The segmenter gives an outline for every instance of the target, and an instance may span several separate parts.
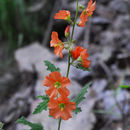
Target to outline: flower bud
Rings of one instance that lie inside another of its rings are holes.
[[[69,25],[68,25],[65,30],[65,37],[68,38],[69,38],[70,34],[70,32]]]
[[[83,11],[85,8],[83,5],[79,5],[79,10]]]

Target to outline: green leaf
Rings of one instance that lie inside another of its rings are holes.
[[[85,97],[84,97],[87,92],[88,89],[92,83],[90,82],[86,85],[84,86],[86,87],[83,87],[77,96],[73,99],[71,100],[76,103],[77,106],[81,101],[85,99]]]
[[[79,64],[75,66],[77,67],[75,68],[80,69],[84,71],[88,71],[91,72],[91,70],[82,66],[83,65]]]
[[[72,111],[76,114],[80,113],[78,112],[82,112],[82,111],[80,107],[77,107],[76,110]]]
[[[76,107],[77,107],[75,111],[72,111],[76,114],[77,114],[82,111],[80,107],[78,107],[79,103],[85,99],[85,94],[86,94],[88,89],[92,83],[90,82],[86,85],[84,86],[86,87],[83,87],[77,96],[73,99],[72,98],[72,102],[75,102],[76,103]]]
[[[47,70],[53,72],[57,71],[60,72],[60,68],[56,68],[54,64],[53,64],[49,61],[45,60],[47,61],[44,61],[45,65],[47,66]]]
[[[4,124],[1,122],[0,123],[0,130],[4,130],[3,129]]]
[[[130,88],[130,85],[120,85],[120,88]]]
[[[47,110],[49,99],[49,97],[47,96],[40,96],[38,97],[43,99],[43,101],[42,102],[38,104],[38,105],[35,109],[33,113],[33,114],[37,114],[43,111],[43,110]]]
[[[18,123],[26,125],[30,127],[32,128],[29,130],[44,130],[43,126],[39,123],[33,123],[28,121],[23,117],[22,117],[15,122]]]
[[[41,98],[42,100],[46,100],[50,98],[46,95],[42,95],[44,96],[41,95],[39,96],[37,96],[37,98]]]

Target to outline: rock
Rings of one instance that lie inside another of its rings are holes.
[[[103,101],[105,110],[108,112],[110,112],[111,109],[112,116],[111,114],[109,117],[110,118],[113,120],[119,120],[123,117],[121,117],[121,113],[117,105],[116,104],[116,103],[113,96],[114,96],[114,91],[110,90],[107,91],[101,94],[101,98]],[[129,101],[130,99],[130,93],[125,90],[121,90],[123,91],[120,91],[116,97],[117,100],[121,107],[123,107],[124,107],[124,112],[127,113],[129,112],[130,106],[129,104],[125,104],[125,108],[123,104],[123,102],[127,101],[125,100]]]
[[[6,74],[1,77],[0,78],[0,103],[1,101],[6,94],[9,89],[10,86],[8,85],[12,83],[10,82],[15,80],[14,79],[13,75],[9,73],[4,73]]]
[[[19,115],[23,114],[28,113],[30,104],[31,104],[32,100],[32,94],[31,87],[24,88],[24,87],[20,89],[17,93],[12,96],[9,101],[7,101],[1,105],[0,117],[0,121],[1,120],[6,124],[10,123],[13,127],[15,125],[14,122],[18,119]],[[9,128],[8,128],[9,130],[11,129]]]
[[[26,47],[19,49],[15,52],[15,58],[19,66],[20,71],[29,71],[33,72],[34,70],[34,66],[36,70],[36,71],[40,72],[38,71],[42,72],[44,63],[43,62],[46,58],[46,60],[51,59],[52,59],[53,55],[50,55],[52,54],[48,51],[50,50],[44,49],[39,43],[36,43],[32,44]]]
[[[109,9],[110,7],[113,11],[114,12],[115,11],[121,13],[127,13],[127,7],[124,1],[122,0],[112,0],[109,4]]]
[[[114,21],[116,14],[116,12],[112,12],[114,11],[110,9],[108,5],[106,6],[99,4],[97,4],[96,7],[96,14],[98,14],[98,16],[102,18],[106,18],[111,21],[111,24],[113,19]]]
[[[110,22],[107,18],[99,17],[95,17],[92,19],[92,23],[95,24],[102,25],[106,25],[110,24]]]
[[[100,36],[100,44],[103,45],[107,45],[114,44],[114,40],[117,35],[117,32],[111,31],[103,31]]]
[[[100,53],[100,56],[99,56],[102,61],[108,61],[111,57],[114,50],[115,49],[110,46],[102,46],[102,53]]]
[[[97,100],[100,100],[101,96],[101,94],[104,90],[107,85],[107,80],[106,79],[102,79],[100,80],[95,80],[93,83],[92,87],[91,87],[94,92],[95,90],[95,92],[97,96]]]
[[[98,1],[102,4],[107,4],[112,0],[100,0]]]
[[[121,15],[119,16],[114,20],[113,25],[114,26],[112,26],[114,30],[119,31],[123,32],[121,31],[125,29],[125,28],[128,29],[129,25],[129,15]]]

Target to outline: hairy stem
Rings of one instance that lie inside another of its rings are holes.
[[[77,1],[77,8],[74,22],[73,26],[72,31],[70,42],[72,44],[74,32],[74,29],[75,27],[78,14],[78,0]],[[70,59],[71,59],[70,50],[69,50],[68,63],[68,65],[66,77],[70,76],[69,75],[70,67],[71,64]],[[58,125],[58,130],[60,130],[61,123],[62,119],[60,117]]]
[[[75,27],[78,14],[78,0],[77,1],[77,8],[75,18],[72,30],[71,39],[71,43],[72,45],[73,36]]]
[[[72,44],[74,32],[75,27],[78,14],[78,0],[77,1],[77,6],[75,18],[73,26],[72,31],[70,42]],[[69,50],[68,63],[67,75],[65,76],[68,77],[69,76],[70,66],[71,65],[70,62],[70,58],[71,58],[70,54],[70,50]]]
[[[58,130],[60,130],[61,122],[61,117],[59,120],[58,126]]]

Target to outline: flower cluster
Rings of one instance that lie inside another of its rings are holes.
[[[60,73],[57,70],[56,72],[52,72],[49,76],[46,76],[43,82],[43,85],[49,87],[47,91],[46,90],[46,94],[50,97],[50,100],[48,104],[48,108],[50,109],[50,115],[54,117],[55,119],[60,118],[64,119],[62,120],[67,120],[72,117],[71,115],[72,111],[76,109],[76,106],[74,102],[70,102],[69,100],[70,99],[66,97],[69,96],[70,92],[66,87],[70,85],[71,82],[70,82],[69,78],[65,77],[62,77]]]
[[[70,95],[70,91],[66,88],[71,84],[71,82],[68,77],[68,73],[66,77],[62,76],[64,77],[61,76],[60,72],[56,71],[49,73],[49,76],[46,76],[43,82],[43,85],[47,87],[46,93],[49,97],[48,107],[49,109],[49,114],[56,119],[60,119],[67,120],[72,117],[72,110],[73,112],[76,108],[76,104],[75,102],[71,102],[68,97]],[[89,56],[87,52],[87,49],[80,46],[78,46],[74,49],[72,48],[73,38],[72,40],[73,36],[70,38],[70,26],[68,25],[65,30],[65,36],[67,40],[67,42],[63,42],[59,39],[58,34],[57,32],[53,31],[51,35],[50,47],[54,47],[54,52],[57,57],[59,55],[60,58],[63,58],[63,54],[62,53],[63,49],[68,49],[69,51],[69,57],[71,61],[71,64],[69,61],[69,65],[73,65],[75,61],[76,63],[77,61],[77,65],[79,65],[83,67],[88,69],[90,65],[90,61],[88,59]],[[78,23],[77,24],[80,27],[84,27],[88,17],[90,17],[95,9],[95,6],[96,2],[92,3],[94,2],[91,0],[90,0],[86,9],[83,9],[83,10],[80,16],[81,21]],[[54,19],[60,19],[65,20],[74,27],[75,26],[75,22],[74,24],[71,19],[70,11],[66,10],[60,10],[54,17]],[[67,44],[67,46],[64,45]]]
[[[87,22],[87,18],[92,16],[93,12],[95,9],[96,2],[92,3],[94,2],[91,0],[88,2],[88,5],[86,9],[84,9],[80,16],[81,21],[78,23],[78,26],[83,27],[85,26],[85,22]]]

